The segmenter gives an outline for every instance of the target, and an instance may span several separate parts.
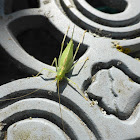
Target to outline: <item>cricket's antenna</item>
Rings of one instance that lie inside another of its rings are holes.
[[[67,30],[64,36],[63,40],[61,44],[61,48],[59,56],[59,60],[61,57],[62,53],[65,40],[67,35],[70,28],[70,25],[69,25]]]
[[[71,39],[73,39],[74,29],[75,29],[75,25],[74,24],[72,35]]]
[[[48,84],[44,85],[46,86],[43,86],[40,88],[26,94],[18,97],[9,98],[5,99],[0,99],[0,101],[6,101],[19,99],[25,97],[34,93],[40,90],[41,90],[41,88],[43,88],[47,86]],[[49,83],[50,84],[56,81],[57,80],[53,80],[53,81]]]

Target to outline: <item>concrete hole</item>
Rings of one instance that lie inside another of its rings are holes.
[[[26,17],[20,18],[16,20],[9,24],[9,29],[11,32],[15,37],[23,49],[31,55],[41,61],[47,64],[51,65],[52,62],[55,57],[58,58],[59,56],[60,51],[61,47],[61,43],[64,35],[53,26],[45,17],[41,16],[28,16],[30,17]],[[83,45],[81,45],[77,55],[76,58],[77,59],[81,57],[85,52],[87,48],[87,46]],[[79,43],[74,41],[74,50],[78,44]],[[65,42],[65,47],[70,38],[67,38]]]
[[[30,76],[28,74],[23,72],[19,69],[18,68],[15,64],[13,60],[12,62],[12,58],[1,48],[3,47],[0,47],[0,53],[1,51],[0,60],[1,60],[0,63],[0,75],[1,79],[0,81],[0,85],[5,84],[12,81],[22,78]]]
[[[36,28],[34,29],[30,29],[25,31],[21,33],[17,36],[17,39],[22,47],[31,55],[35,57],[37,59],[47,64],[51,65],[52,62],[55,57],[59,55],[60,50],[59,48],[61,45],[61,43],[54,38],[50,33],[50,32],[42,28]]]
[[[115,14],[120,13],[124,11],[127,5],[127,2],[124,0],[118,0],[117,3],[113,1],[111,3],[111,0],[103,1],[105,0],[96,0],[92,1],[90,0],[86,0],[89,4],[98,10],[104,12],[104,13]]]
[[[137,52],[135,52],[128,54],[139,61],[140,61],[140,51],[135,51]]]
[[[4,3],[5,7],[4,5],[4,10],[5,14],[9,14],[20,10],[32,8],[39,8],[39,1],[37,0],[12,0],[8,1],[10,0],[5,0]]]
[[[128,55],[134,58],[135,59],[139,60],[140,58],[140,51],[139,44],[124,45],[121,45],[117,40],[116,42],[114,41],[112,42],[113,46],[111,47],[113,47],[119,51],[121,52],[119,53],[125,53],[123,54]]]

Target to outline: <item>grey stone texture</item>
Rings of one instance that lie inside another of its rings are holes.
[[[140,0],[102,0],[98,1],[82,0],[26,0],[22,1],[16,0],[0,0],[0,78],[0,140],[48,140],[66,139],[79,140],[129,140],[140,139],[140,49],[140,7]],[[51,65],[54,57],[58,58],[63,37],[68,27],[70,27],[65,43],[71,38],[74,25],[75,27],[73,38],[74,42],[74,52],[85,30],[88,30],[80,47],[75,61],[80,61],[69,74],[65,75],[77,84],[63,80],[60,84],[60,92],[62,116],[64,123],[64,130],[62,123],[58,98],[58,93],[56,83],[54,80],[57,75],[48,70],[57,71],[55,67]],[[36,74],[43,68],[50,69],[42,72],[40,76],[36,77],[31,77]],[[80,94],[81,90],[87,96],[88,100],[87,102]],[[128,53],[124,53],[124,50],[128,50]],[[88,57],[86,63],[84,60]],[[120,51],[116,48],[119,47]]]

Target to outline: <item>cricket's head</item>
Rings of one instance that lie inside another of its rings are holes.
[[[62,79],[63,78],[59,75],[56,75],[55,80],[57,81],[61,81]]]
[[[58,73],[55,78],[55,80],[60,81],[64,78],[64,75],[63,77],[61,73]]]
[[[60,66],[57,72],[57,76],[56,74],[55,80],[59,81],[63,80],[64,76],[65,78],[65,73],[66,73],[64,69],[61,67]]]

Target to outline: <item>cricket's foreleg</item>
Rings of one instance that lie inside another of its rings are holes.
[[[42,72],[42,71],[46,70],[52,72],[53,73],[57,73],[54,71],[46,68],[42,68],[41,70],[36,76],[32,75],[34,77],[35,77],[39,76]]]
[[[82,96],[86,99],[84,100],[88,100],[86,96],[84,94],[80,89],[78,85],[74,82],[68,78],[66,76],[65,79],[69,82],[73,83],[75,86],[76,84],[76,86],[80,92],[81,96]]]
[[[52,67],[55,62],[56,70],[58,70],[57,59],[56,57],[55,57],[51,65]]]

